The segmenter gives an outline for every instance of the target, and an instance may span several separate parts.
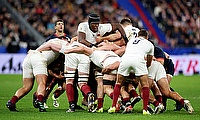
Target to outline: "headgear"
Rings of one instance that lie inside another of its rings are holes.
[[[89,17],[88,22],[90,26],[91,21],[92,22],[100,22],[100,17],[96,14],[90,14]]]

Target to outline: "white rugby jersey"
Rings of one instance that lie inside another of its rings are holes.
[[[96,43],[96,37],[99,36],[103,36],[106,32],[110,32],[112,31],[112,27],[110,23],[104,24],[99,24],[98,31],[95,33],[90,30],[88,22],[83,22],[78,25],[78,29],[77,32],[82,32],[86,34],[86,40],[91,43],[94,44]]]
[[[135,55],[144,57],[144,56],[148,54],[149,55],[154,55],[154,48],[153,44],[144,38],[142,37],[135,37],[137,38],[130,39],[128,43],[127,44],[126,50],[123,56],[127,55],[130,56],[135,56]]]
[[[141,30],[137,28],[132,26],[133,25],[129,25],[125,27],[124,30],[126,34],[126,36],[128,39],[129,40],[137,37],[138,36],[138,32]]]
[[[42,55],[47,59],[47,65],[48,65],[56,59],[57,59],[58,55],[59,57],[59,52],[53,51],[54,50],[50,50],[48,51],[42,51]],[[47,42],[51,42],[57,44],[64,45],[68,44],[68,42],[57,38],[55,38],[50,40]]]

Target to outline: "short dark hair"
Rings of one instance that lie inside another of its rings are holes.
[[[120,22],[120,24],[132,24],[132,22],[130,18],[123,18]]]
[[[138,36],[142,36],[146,38],[148,38],[149,33],[148,32],[146,29],[142,29],[138,32]]]
[[[62,19],[57,19],[55,22],[55,27],[57,24],[57,22],[63,22],[64,24],[64,20]]]

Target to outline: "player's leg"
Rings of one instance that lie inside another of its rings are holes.
[[[44,96],[46,88],[46,85],[47,75],[43,74],[37,74],[36,77],[35,76],[38,85],[37,90],[37,97],[36,104],[38,104],[39,110],[41,112],[45,112],[46,111],[44,107]]]
[[[160,89],[161,93],[167,97],[180,102],[184,107],[188,113],[193,113],[194,109],[193,108],[188,100],[186,100],[180,96],[177,92],[171,91],[168,83],[166,79],[167,78],[164,78],[157,81],[158,86]]]
[[[10,111],[17,111],[16,108],[16,103],[24,96],[29,93],[32,88],[34,83],[34,79],[32,78],[23,78],[23,87],[18,89],[15,94],[16,95],[12,96],[12,98],[8,101],[6,105],[7,107],[7,109],[8,107]]]

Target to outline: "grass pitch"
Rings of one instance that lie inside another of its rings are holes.
[[[144,116],[141,112],[142,108],[142,101],[136,104],[132,113],[126,114],[117,113],[113,114],[107,114],[107,110],[111,105],[111,100],[106,95],[104,102],[104,113],[89,113],[86,111],[77,110],[76,112],[72,113],[68,113],[64,112],[68,109],[68,103],[67,98],[65,93],[61,95],[59,100],[60,106],[59,108],[54,108],[52,104],[52,100],[51,98],[52,94],[50,94],[50,98],[48,99],[47,103],[49,107],[45,113],[41,113],[36,109],[32,106],[32,93],[36,90],[37,84],[35,83],[33,90],[23,98],[16,104],[18,112],[11,112],[7,109],[5,105],[8,100],[13,96],[16,90],[22,86],[22,75],[0,75],[0,120],[57,120],[63,120],[61,119],[70,120],[113,120],[117,119],[119,120],[123,119],[130,120],[174,120],[178,119],[183,120],[200,120],[200,75],[188,76],[184,76],[180,75],[174,77],[171,83],[171,87],[175,89],[180,95],[186,99],[189,99],[195,111],[193,114],[189,114],[183,109],[180,111],[173,111],[175,102],[168,99],[167,104],[167,111],[161,114],[148,116]],[[80,93],[79,98],[79,105],[81,105],[82,96]]]

